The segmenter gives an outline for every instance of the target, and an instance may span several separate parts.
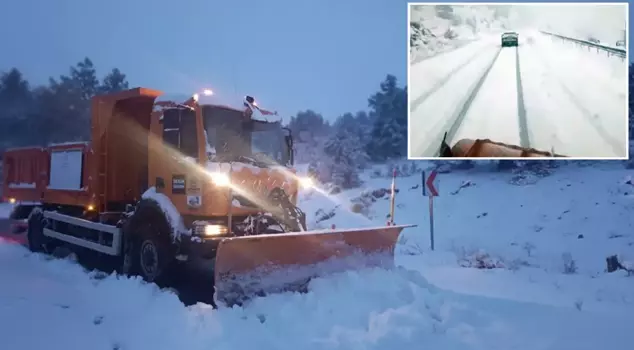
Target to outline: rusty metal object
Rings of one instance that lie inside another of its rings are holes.
[[[455,144],[451,149],[451,157],[472,158],[484,157],[487,158],[514,158],[537,157],[543,158],[546,157],[565,157],[565,156],[553,153],[530,148],[526,148],[493,141],[489,139],[462,139]]]

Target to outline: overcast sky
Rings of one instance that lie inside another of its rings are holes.
[[[3,2],[0,30],[3,34],[0,71],[15,66],[24,71],[28,79],[35,83],[44,83],[48,77],[66,73],[69,66],[88,56],[95,62],[100,75],[116,66],[127,74],[132,85],[155,88],[171,93],[192,93],[203,88],[211,88],[223,99],[235,99],[246,94],[254,95],[263,106],[278,110],[284,117],[312,107],[331,120],[343,113],[367,108],[367,97],[376,91],[381,80],[389,73],[396,75],[403,85],[406,81],[407,35],[407,0],[243,0],[239,1],[215,0],[119,0],[97,1],[59,0],[15,0]],[[580,14],[579,21],[588,19]]]
[[[283,115],[294,114],[297,110],[312,108],[331,118],[348,111],[366,109],[368,96],[377,90],[381,81],[389,73],[396,75],[404,86],[406,80],[407,0],[328,0],[312,1],[290,0],[243,0],[239,1],[201,0],[119,0],[97,1],[59,0],[4,1],[0,28],[3,38],[0,71],[12,66],[20,67],[33,82],[45,82],[49,76],[67,72],[69,66],[86,56],[91,57],[101,74],[116,66],[127,74],[132,85],[156,88],[166,92],[180,93],[210,87],[221,97],[250,94],[259,99],[262,106],[279,110]]]

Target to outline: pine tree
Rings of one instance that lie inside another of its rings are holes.
[[[0,104],[2,108],[0,111],[0,119],[4,119],[8,118],[13,119],[21,119],[26,117],[27,112],[30,108],[32,100],[32,96],[28,82],[24,78],[22,74],[17,68],[14,68],[0,76]]]
[[[99,93],[111,93],[125,90],[129,88],[129,85],[125,75],[119,69],[115,68],[103,78],[101,86],[99,88]]]
[[[406,89],[398,88],[396,77],[392,75],[388,75],[384,81],[380,84],[380,91],[369,98],[369,105],[371,109],[371,115],[374,120],[370,141],[367,145],[367,152],[371,157],[372,160],[379,161],[401,158],[407,155],[407,94]]]
[[[76,67],[71,67],[71,78],[78,86],[79,91],[81,92],[81,96],[84,101],[88,101],[98,93],[99,83],[93,63],[87,56],[83,61],[77,63]]]
[[[105,90],[109,92],[122,90],[128,88],[128,84],[123,73],[116,68],[104,77],[102,85],[99,82],[94,65],[90,59],[86,58],[69,69],[68,75],[62,75],[57,78],[50,78],[47,85],[32,88],[19,70],[15,68],[5,72],[0,72],[0,152],[4,149],[10,147],[38,145],[46,145],[52,142],[60,142],[84,140],[89,139],[90,109],[90,101],[93,96]]]
[[[350,126],[354,122],[354,118],[351,114],[347,114],[339,118],[335,126],[336,132],[326,143],[324,150],[325,154],[330,157],[330,166],[332,181],[337,185],[345,189],[354,188],[360,186],[362,182],[359,176],[358,168],[367,162],[368,157],[358,136]]]

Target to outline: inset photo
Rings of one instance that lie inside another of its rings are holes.
[[[463,158],[524,158],[623,159],[628,159],[628,80],[629,68],[628,45],[628,3],[445,3],[441,4],[409,3],[408,62],[408,159]]]

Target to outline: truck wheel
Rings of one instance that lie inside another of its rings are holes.
[[[156,212],[152,204],[145,206],[141,205],[137,212],[132,216],[124,228],[123,233],[126,238],[124,246],[125,255],[124,260],[124,273],[131,275],[141,276],[145,281],[159,284],[161,286],[166,283],[169,277],[169,270],[172,266],[175,260],[175,253],[170,239],[171,235],[171,229],[161,211]]]
[[[42,253],[46,252],[46,244],[48,240],[46,236],[42,233],[45,226],[44,220],[44,216],[39,208],[35,208],[28,218],[27,237],[28,247],[31,252]]]

